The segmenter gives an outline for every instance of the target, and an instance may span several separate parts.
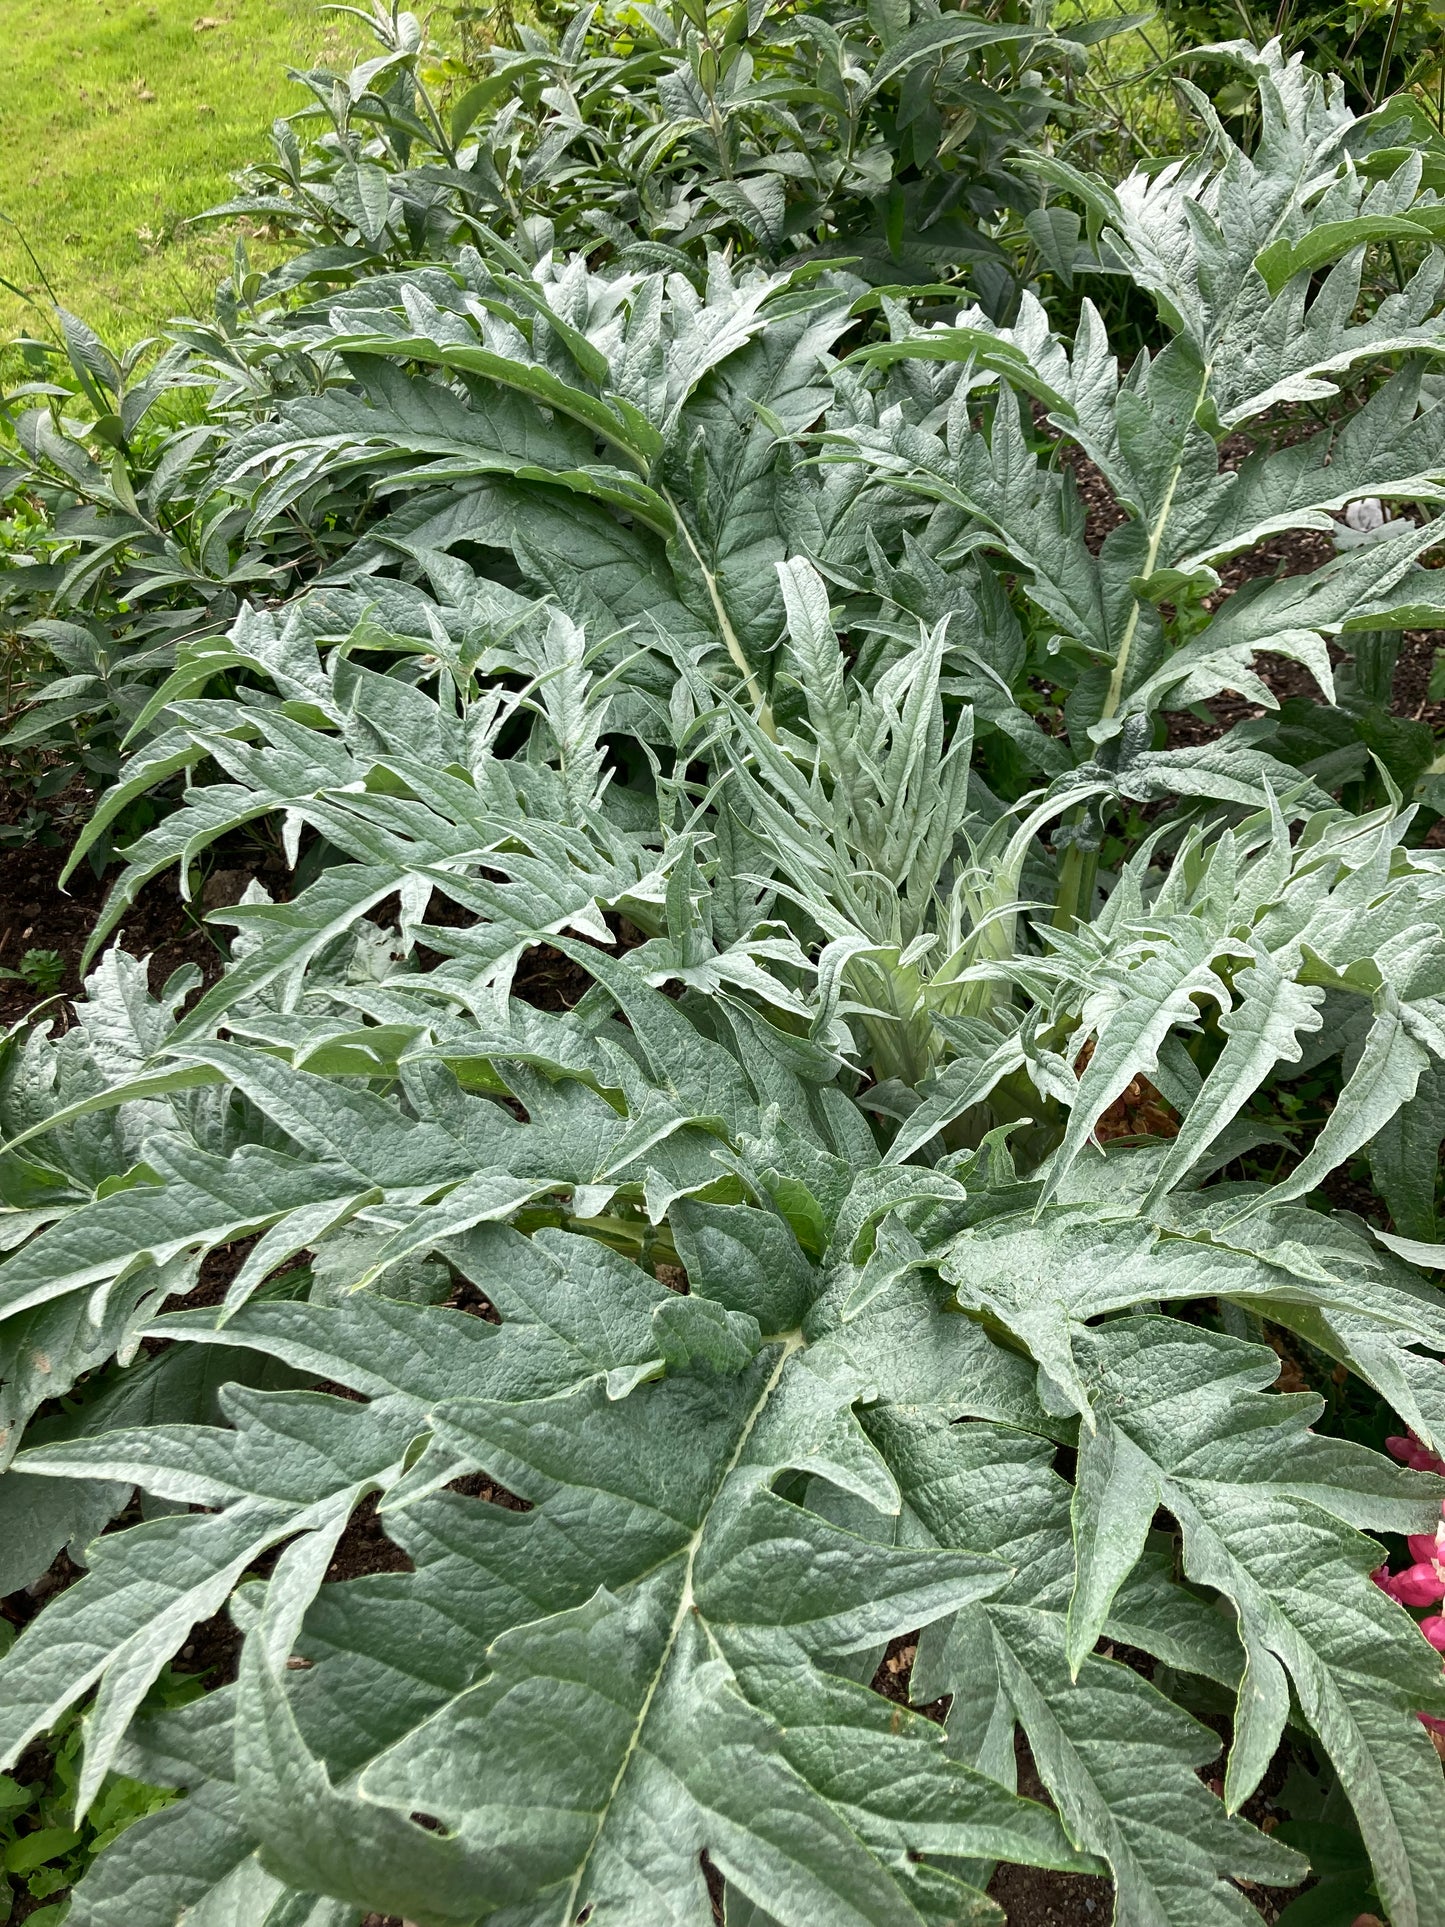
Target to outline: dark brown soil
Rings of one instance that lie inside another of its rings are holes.
[[[489,1478],[485,1473],[475,1472],[463,1476],[451,1482],[446,1489],[468,1497],[477,1498],[508,1510],[525,1513],[534,1509],[531,1502],[523,1499]]]
[[[891,1641],[871,1683],[873,1690],[900,1705],[911,1705],[910,1694],[911,1671],[917,1652],[919,1633],[916,1631]],[[913,1710],[941,1725],[945,1723],[951,1704],[951,1696],[944,1696],[930,1703],[913,1705]]]
[[[525,953],[518,966],[513,987],[518,997],[544,1011],[561,1012],[571,1009],[591,987],[593,980],[581,966],[549,946],[538,946]]]
[[[339,1581],[386,1573],[407,1573],[415,1570],[412,1560],[387,1534],[376,1510],[377,1498],[373,1495],[364,1500],[353,1512],[326,1573],[327,1581]]]
[[[1009,1927],[1107,1927],[1113,1918],[1114,1889],[1110,1881],[1101,1877],[1063,1873],[1011,1864],[1000,1866],[986,1892],[1003,1908]]]
[[[1228,562],[1221,570],[1222,594],[1209,599],[1212,607],[1246,582],[1261,577],[1298,575],[1319,567],[1335,553],[1330,537],[1323,531],[1298,530],[1283,534]],[[1426,688],[1436,651],[1445,641],[1445,633],[1430,631],[1406,631],[1395,675],[1391,708],[1397,716],[1425,722],[1438,731],[1445,729],[1445,701],[1430,702]],[[1227,694],[1205,703],[1211,722],[1186,711],[1169,714],[1169,747],[1182,747],[1207,741],[1236,725],[1262,713],[1258,706]],[[1086,542],[1097,555],[1108,533],[1124,520],[1102,475],[1086,457],[1074,452],[1070,464],[1086,513]],[[1318,697],[1317,685],[1301,663],[1264,652],[1255,659],[1255,669],[1277,699],[1293,696]],[[1233,436],[1221,445],[1221,467],[1238,468],[1253,447],[1245,437]],[[1337,663],[1345,653],[1332,646],[1331,655]]]
[[[65,965],[58,989],[66,998],[80,991],[79,958],[108,896],[116,871],[99,879],[84,862],[62,892],[59,881],[73,836],[89,808],[89,792],[77,788],[53,805],[58,821],[74,826],[63,845],[0,843],[0,968],[18,972],[27,951],[56,951]],[[130,953],[154,958],[150,982],[157,991],[171,972],[187,962],[199,966],[206,984],[218,977],[224,960],[225,931],[207,929],[200,920],[207,904],[182,902],[173,872],[154,879],[127,912],[119,933]],[[0,977],[0,1027],[9,1027],[38,1001],[34,985],[22,979]],[[0,826],[20,821],[27,806],[24,795],[0,793]],[[242,879],[230,898],[211,890],[211,902],[234,901],[244,887]],[[55,1016],[64,1024],[64,1005],[56,1005]]]
[[[226,1609],[222,1608],[216,1615],[194,1626],[187,1641],[171,1663],[173,1671],[178,1674],[203,1676],[209,1690],[235,1682],[238,1671],[242,1636]]]

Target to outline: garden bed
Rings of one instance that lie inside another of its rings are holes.
[[[1187,167],[1070,173],[1049,128],[1078,114],[1089,41],[913,4],[828,18],[692,2],[676,17],[587,14],[455,88],[410,16],[376,17],[384,53],[278,137],[246,203],[297,261],[271,280],[240,258],[216,310],[149,373],[71,320],[17,436],[5,596],[39,614],[11,667],[35,708],[10,746],[30,769],[137,770],[85,828],[93,794],[0,801],[0,1016],[50,997],[0,1079],[0,1395],[10,1596],[0,1611],[0,1754],[35,1780],[0,1784],[0,1838],[24,1919],[159,1927],[243,1882],[272,1919],[330,1902],[375,1927],[493,1915],[715,1922],[765,1906],[781,1927],[968,1918],[985,1876],[1015,1927],[1274,1918],[1310,1877],[1340,1915],[1423,1922],[1444,1887],[1445,1414],[1445,910],[1436,657],[1445,597],[1423,516],[1445,499],[1445,408],[1419,370],[1437,352],[1444,271],[1410,151],[1445,169],[1445,135],[1345,109],[1276,49],[1230,52],[1241,99]],[[110,887],[136,899],[83,987],[78,956]],[[128,856],[99,878],[85,855],[113,808]],[[205,924],[256,882],[240,943]],[[195,379],[197,426],[172,418],[171,390]]]

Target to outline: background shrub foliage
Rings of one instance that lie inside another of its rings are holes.
[[[1276,46],[1214,50],[1253,105],[1240,146],[1192,82],[1193,153],[1110,180],[1069,159],[1087,31],[882,1],[864,13],[688,3],[523,30],[465,90],[435,93],[416,21],[378,17],[379,54],[348,77],[322,76],[247,197],[300,251],[264,277],[240,257],[213,319],[119,360],[78,320],[11,403],[24,525],[6,590],[62,664],[9,740],[113,778],[71,860],[121,855],[83,999],[9,1033],[0,1082],[0,1590],[31,1585],[65,1547],[84,1568],[0,1659],[0,1754],[10,1761],[86,1704],[64,1848],[99,1811],[69,1921],[341,1927],[374,1910],[422,1923],[933,1923],[981,1919],[998,1862],[1111,1875],[1122,1923],[1249,1920],[1242,1887],[1297,1885],[1408,1927],[1445,1920],[1440,1630],[1445,1369],[1436,1170],[1445,1124],[1445,857],[1424,834],[1445,803],[1431,730],[1388,707],[1401,630],[1445,625],[1431,547],[1444,482],[1445,212],[1408,102],[1364,114]],[[212,918],[234,934],[224,971],[155,983],[114,938],[146,883],[271,835],[293,875]],[[167,1665],[220,1612],[244,1635],[235,1681],[188,1698]],[[1299,530],[1334,540],[1312,572],[1238,583],[1225,566]],[[1247,1815],[1286,1743],[1313,1767],[1277,1833]],[[1316,1367],[1332,1398],[1273,1388],[1282,1344]],[[906,1637],[912,1710],[869,1686]],[[347,1563],[358,1516],[379,1527],[382,1570]],[[1021,1733],[1049,1803],[1018,1792]],[[1226,730],[1204,705],[1232,690],[1249,703]]]

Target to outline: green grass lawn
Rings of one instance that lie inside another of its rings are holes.
[[[325,64],[345,71],[366,35],[349,16],[321,14],[310,0],[68,0],[39,8],[30,0],[0,0],[0,42],[6,71],[0,85],[0,278],[0,341],[22,332],[52,335],[46,281],[55,297],[117,346],[136,339],[172,314],[210,311],[212,293],[230,258],[233,231],[184,228],[185,219],[231,197],[233,171],[268,152],[271,120],[304,105],[309,96],[286,76],[286,67]]]

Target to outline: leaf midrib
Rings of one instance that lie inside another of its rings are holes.
[[[678,1601],[657,1666],[649,1682],[624,1754],[601,1808],[592,1839],[572,1878],[560,1919],[561,1927],[575,1920],[581,1886],[634,1757],[639,1750],[650,1711],[671,1660],[680,1632],[694,1603],[693,1580],[696,1558],[717,1497],[739,1464],[758,1421],[780,1379],[789,1358],[805,1344],[801,1331],[795,1330],[783,1336],[779,1356],[739,1434],[733,1452],[722,1469],[707,1508],[684,1549],[684,1568]]]

